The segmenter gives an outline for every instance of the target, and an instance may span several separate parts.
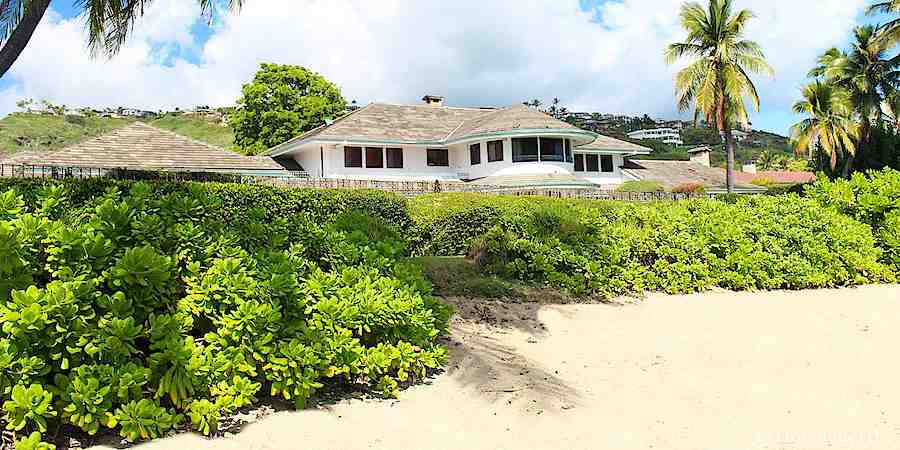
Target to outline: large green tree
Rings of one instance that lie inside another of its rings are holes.
[[[804,87],[803,94],[804,99],[793,104],[793,112],[807,116],[791,128],[791,138],[797,153],[806,153],[812,158],[817,152],[826,157],[830,163],[831,172],[835,171],[839,158],[843,157],[846,161],[844,171],[845,177],[849,172],[853,160],[847,156],[856,153],[856,143],[859,137],[860,127],[853,119],[853,103],[848,92],[842,88],[818,81]]]
[[[327,120],[337,118],[345,112],[347,104],[338,87],[317,73],[300,66],[263,63],[251,82],[243,86],[243,96],[238,101],[238,106],[228,119],[235,132],[235,143],[249,154],[257,154],[282,143],[302,133],[323,125]]]
[[[117,53],[133,29],[136,22],[144,13],[153,0],[71,0],[86,18],[88,44],[94,54],[113,55]],[[4,75],[23,52],[50,5],[51,0],[0,0],[0,74],[0,78]],[[226,5],[230,8],[237,9],[242,5],[243,0],[194,0],[199,2],[203,14],[210,20],[214,17],[219,6]]]
[[[868,25],[859,27],[854,30],[854,38],[848,52],[833,48],[825,52],[819,59],[817,65],[809,74],[830,84],[839,87],[848,93],[859,125],[857,151],[848,155],[849,161],[848,166],[850,170],[863,168],[854,166],[854,162],[863,162],[863,153],[871,146],[872,130],[881,126],[885,117],[883,105],[886,99],[893,95],[900,80],[900,60],[887,57],[888,47],[887,41],[881,38],[878,27]],[[845,175],[850,173],[845,170]]]
[[[702,114],[710,124],[714,124],[725,143],[727,156],[726,184],[730,193],[734,187],[734,141],[731,128],[736,124],[750,125],[745,100],[749,100],[757,112],[760,107],[759,94],[749,74],[774,74],[773,70],[766,61],[762,49],[757,43],[743,38],[746,25],[755,16],[750,10],[733,11],[733,0],[710,0],[706,8],[695,2],[684,3],[680,12],[681,25],[689,35],[684,42],[671,44],[665,51],[666,63],[673,64],[682,58],[693,59],[691,63],[677,74],[675,80],[678,107],[683,112],[694,108],[696,120]]]
[[[878,37],[887,48],[895,45],[900,41],[900,17],[897,17],[880,26],[879,29]],[[900,0],[887,0],[885,1],[877,1],[868,7],[867,15],[885,14],[895,15],[900,14]]]

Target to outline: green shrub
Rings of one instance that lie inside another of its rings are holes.
[[[482,266],[489,272],[528,281],[537,281],[564,288],[574,293],[612,296],[649,290],[682,293],[704,290],[716,286],[729,289],[794,289],[851,285],[894,280],[896,275],[879,261],[883,255],[869,227],[843,215],[796,196],[778,197],[741,197],[730,203],[710,200],[624,205],[618,208],[597,208],[583,207],[572,212],[585,229],[580,240],[561,239],[565,234],[536,234],[495,226],[479,242]]]
[[[701,183],[684,183],[674,187],[670,192],[677,193],[706,193],[706,187]]]
[[[664,192],[665,188],[658,182],[646,180],[635,180],[633,181],[627,181],[621,184],[617,189],[618,192]]]
[[[302,407],[315,391],[332,383],[369,389],[384,395],[396,395],[399,382],[419,380],[446,361],[446,351],[436,341],[447,329],[450,308],[435,299],[422,275],[397,262],[406,252],[406,241],[397,231],[409,222],[405,200],[385,193],[362,191],[310,191],[253,186],[162,182],[133,183],[100,179],[54,183],[24,180],[0,194],[0,391],[10,430],[44,432],[50,426],[71,425],[91,434],[114,428],[127,440],[152,439],[180,426],[186,417],[191,428],[205,434],[215,434],[221,417],[253,404],[259,392],[283,397]]]

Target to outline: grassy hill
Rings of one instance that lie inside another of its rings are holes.
[[[21,151],[46,150],[57,150],[84,140],[104,134],[132,123],[131,119],[106,118],[100,117],[56,116],[28,113],[13,113],[0,120],[0,154],[13,154]],[[211,122],[201,118],[181,115],[167,115],[147,122],[152,126],[171,131],[187,137],[229,150],[238,151],[233,142],[234,138],[232,130],[221,123]]]
[[[240,149],[234,145],[234,135],[232,129],[220,122],[210,121],[200,117],[181,115],[168,114],[152,120],[147,123],[158,128],[168,130],[181,135],[225,149],[240,152]]]
[[[0,120],[0,154],[10,154],[30,150],[57,150],[66,146],[74,144],[88,138],[101,135],[131,123],[131,120],[94,117],[56,116],[22,113],[13,113]]]

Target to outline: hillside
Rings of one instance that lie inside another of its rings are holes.
[[[158,128],[166,130],[203,142],[225,149],[241,152],[234,144],[234,135],[232,129],[220,122],[212,121],[201,117],[182,115],[166,114],[164,116],[148,121],[149,124]]]
[[[98,117],[62,116],[22,113],[13,113],[0,120],[0,154],[12,154],[20,151],[37,150],[56,150],[92,137],[98,136],[121,127],[131,122],[127,119],[104,118]]]
[[[59,116],[30,113],[14,113],[0,120],[0,154],[13,154],[21,151],[56,150],[112,131],[133,122],[129,119],[101,117]],[[233,144],[233,134],[230,128],[220,123],[185,115],[166,115],[146,122],[155,127],[171,131],[190,138],[229,150],[238,151]]]

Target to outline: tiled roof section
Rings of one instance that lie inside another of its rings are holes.
[[[751,183],[755,180],[760,179],[765,179],[776,183],[787,184],[794,184],[811,183],[816,180],[816,175],[810,172],[788,171],[762,171],[755,173],[738,172],[734,174],[738,183]]]
[[[599,135],[593,142],[575,147],[575,150],[603,150],[642,153],[649,154],[652,150],[648,148],[635,144],[604,135]]]
[[[375,103],[367,106],[336,121],[331,125],[308,133],[300,138],[312,137],[342,139],[360,139],[376,141],[401,141],[405,142],[442,141],[462,124],[491,112],[490,110],[443,107],[424,105],[392,105]]]
[[[225,150],[138,122],[104,135],[52,152],[22,152],[12,155],[11,160],[16,164],[110,168],[148,169],[227,170],[284,170],[281,166],[269,157],[249,157]]]
[[[572,125],[554,118],[544,113],[532,109],[524,105],[517,105],[507,108],[484,112],[481,116],[467,120],[451,135],[449,139],[460,139],[470,136],[474,136],[491,133],[521,129],[579,129]]]
[[[373,103],[341,118],[329,125],[324,125],[275,148],[279,148],[296,141],[314,138],[335,140],[414,143],[431,142],[438,143],[486,133],[524,129],[578,129],[573,126],[522,105],[499,109],[461,108],[429,105],[397,105]]]
[[[710,189],[724,189],[726,184],[725,173],[722,169],[708,167],[698,163],[689,161],[639,160],[627,160],[623,168],[625,173],[641,180],[656,181],[668,190],[684,184],[699,183]],[[738,182],[737,187],[746,190],[765,190],[758,187]]]

